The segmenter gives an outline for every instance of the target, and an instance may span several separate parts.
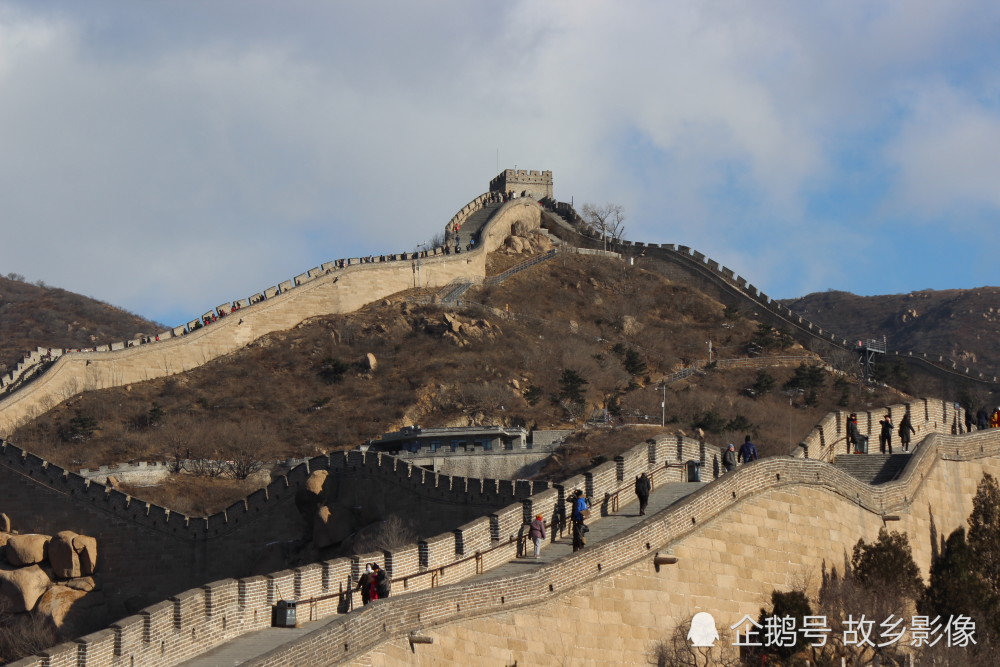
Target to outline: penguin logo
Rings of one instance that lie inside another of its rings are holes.
[[[716,626],[715,619],[710,613],[704,612],[698,612],[692,619],[689,631],[687,637],[694,647],[713,647],[715,642],[720,639]]]

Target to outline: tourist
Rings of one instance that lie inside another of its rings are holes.
[[[985,406],[981,406],[977,412],[976,418],[978,430],[986,430],[988,426],[989,417]]]
[[[363,605],[367,605],[370,601],[371,581],[373,572],[371,564],[367,564],[364,572],[359,578],[356,590],[360,590]]]
[[[990,418],[990,427],[995,428],[1000,427],[1000,407],[998,407],[992,414]]]
[[[898,432],[900,437],[900,441],[903,451],[909,451],[910,439],[911,433],[915,435],[915,430],[912,426],[909,413],[907,412],[902,418],[898,428]]]
[[[744,443],[741,447],[738,454],[737,459],[743,463],[746,464],[758,459],[759,457],[757,449],[754,443],[752,443],[750,435],[746,435]]]
[[[540,552],[542,543],[546,536],[546,530],[544,520],[542,514],[538,514],[531,523],[529,529],[529,536],[533,542],[534,548],[534,559],[540,558]]]
[[[879,423],[881,428],[879,437],[880,453],[885,454],[885,453],[892,454],[892,449],[891,438],[893,429],[893,425],[891,420],[891,416],[887,413]]]
[[[858,442],[857,437],[858,433],[857,424],[857,415],[853,412],[848,415],[846,422],[846,437],[847,453],[858,452]]]
[[[635,492],[638,498],[639,504],[639,510],[640,516],[645,515],[645,511],[648,503],[649,495],[651,491],[651,481],[645,472],[635,478]]]
[[[374,591],[375,595],[372,599],[383,599],[389,597],[391,586],[391,581],[385,571],[376,563],[372,563]]]
[[[723,455],[723,463],[726,473],[732,472],[736,469],[738,462],[734,444],[733,443],[729,443],[726,450]]]
[[[584,496],[582,490],[577,489],[572,500],[573,508],[571,516],[572,524],[573,552],[581,549],[586,545],[585,535],[589,530],[585,523],[590,513],[590,506],[587,500]]]

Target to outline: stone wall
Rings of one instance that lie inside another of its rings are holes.
[[[280,665],[315,654],[322,641],[353,646],[369,630],[376,636],[373,650],[348,649],[346,664],[367,665],[415,664],[645,664],[653,645],[700,610],[713,613],[724,644],[736,640],[729,627],[768,604],[771,590],[806,586],[815,593],[822,565],[837,566],[858,539],[873,540],[881,527],[908,532],[917,562],[926,578],[931,555],[932,524],[940,537],[965,524],[977,483],[984,472],[1000,473],[1000,430],[957,436],[932,434],[921,446],[901,480],[877,488],[865,485],[820,461],[772,458],[749,465],[685,499],[676,511],[661,514],[610,541],[520,576],[445,589],[364,610],[349,628],[342,624],[330,626],[278,653],[259,657],[254,665]],[[411,630],[434,639],[432,644],[409,645]],[[677,564],[655,566],[653,560],[658,553],[677,557]],[[378,635],[383,623],[394,631]]]
[[[451,523],[444,532],[388,552],[336,559],[261,576],[222,579],[181,592],[121,620],[106,629],[66,643],[14,664],[29,665],[72,664],[87,667],[110,665],[174,665],[240,635],[270,625],[270,608],[280,599],[297,598],[301,621],[347,612],[361,605],[353,586],[365,562],[382,559],[393,582],[394,595],[422,591],[458,582],[511,560],[525,547],[524,520],[538,512],[545,515],[555,537],[564,521],[566,494],[577,488],[586,488],[597,509],[593,522],[623,499],[633,499],[631,472],[647,469],[656,484],[680,479],[683,469],[676,457],[689,458],[719,450],[685,438],[673,437],[639,445],[619,458],[558,485],[520,481],[474,480],[437,475],[384,454],[368,455],[357,452],[332,457],[324,463],[341,478],[362,481],[353,489],[368,488],[364,500],[423,490],[425,498],[440,501],[435,511],[446,517],[449,507],[492,502],[504,505],[486,515],[459,524]],[[137,539],[126,522],[115,527],[124,533],[120,540]],[[175,551],[167,544],[152,543],[153,549],[166,549],[160,558],[169,559]],[[239,547],[228,543],[229,555],[211,554],[220,560],[237,556]],[[294,469],[294,480],[304,481],[309,465]],[[389,493],[379,492],[376,480],[391,486]],[[325,465],[321,458],[310,461],[315,468]],[[102,555],[102,570],[112,555]],[[334,481],[332,493],[343,493]],[[314,664],[307,660],[293,664]]]
[[[921,399],[908,403],[891,405],[877,410],[857,412],[859,432],[869,437],[869,451],[878,444],[879,422],[885,414],[890,414],[894,425],[893,441],[898,443],[898,426],[904,415],[909,413],[914,432],[911,440],[916,443],[931,432],[958,434],[965,432],[963,414],[955,409],[953,404],[939,399]],[[839,454],[850,453],[847,438],[846,422],[849,412],[837,411],[827,415],[817,424],[803,441],[794,455],[831,461]]]
[[[249,299],[247,306],[233,311],[220,306],[220,311],[229,313],[206,326],[195,328],[196,320],[150,344],[134,341],[105,349],[57,354],[50,368],[32,381],[0,400],[0,436],[10,434],[19,424],[38,416],[57,404],[80,392],[130,384],[190,370],[218,357],[242,348],[267,333],[289,329],[309,318],[324,314],[351,312],[380,298],[415,287],[441,287],[456,279],[481,281],[485,275],[486,254],[496,249],[509,234],[514,222],[521,221],[530,229],[540,226],[540,206],[532,200],[513,200],[498,209],[482,234],[481,242],[474,251],[446,255],[439,250],[422,253],[419,259],[414,255],[388,255],[363,262],[356,259],[344,260],[345,266],[318,267],[281,288],[271,288]]]
[[[390,456],[353,452],[314,457],[219,514],[201,518],[188,517],[136,499],[72,472],[68,472],[14,446],[0,441],[0,511],[10,516],[16,531],[52,534],[64,529],[96,537],[101,545],[100,573],[113,617],[219,577],[246,576],[272,543],[291,543],[304,537],[306,527],[295,505],[296,494],[312,469],[330,469],[328,496],[354,506],[373,507],[381,517],[394,512],[408,518],[423,535],[450,529],[549,487],[545,484],[459,477],[436,474]]]
[[[518,197],[523,193],[536,199],[541,199],[553,196],[553,176],[551,171],[522,170],[506,169],[490,181],[490,191],[503,193],[514,192]]]
[[[817,582],[822,561],[837,563],[859,538],[871,540],[883,524],[909,533],[918,564],[926,574],[929,563],[931,523],[942,536],[964,523],[981,473],[1000,474],[1000,429],[956,436],[928,433],[898,481],[872,487],[819,460],[776,456],[743,466],[634,528],[578,553],[517,576],[463,583],[465,579],[510,560],[524,547],[524,519],[539,511],[558,526],[566,495],[584,487],[602,514],[632,499],[632,475],[648,469],[656,484],[683,478],[685,460],[711,461],[719,450],[685,438],[666,438],[640,445],[611,461],[551,488],[525,488],[521,500],[435,536],[381,555],[394,582],[394,598],[365,607],[249,664],[262,665],[325,664],[355,660],[360,664],[396,664],[404,655],[409,663],[462,664],[500,659],[535,664],[641,663],[652,644],[698,610],[712,610],[722,630],[746,613],[755,616],[772,589]],[[294,590],[302,621],[345,612],[359,605],[350,591],[363,563],[381,554],[365,554],[257,577],[220,581],[176,595],[112,626],[18,663],[22,667],[52,664],[107,665],[171,665],[268,623],[271,605]],[[421,481],[468,491],[469,483],[421,472]],[[473,486],[473,492],[518,493],[518,483]],[[927,425],[948,415],[931,401],[921,403]],[[381,463],[367,471],[373,477],[392,477],[401,465]],[[407,639],[412,631],[433,637],[435,643],[411,648]],[[652,559],[661,553],[677,557],[677,564],[655,566]]]
[[[755,319],[786,329],[807,340],[813,347],[846,350],[856,355],[854,343],[820,327],[798,315],[728,268],[689,247],[675,244],[653,244],[638,242],[624,241],[613,248],[640,261],[659,261],[661,272],[668,277],[695,286],[727,305],[743,309],[750,308]],[[600,248],[603,244],[601,235],[577,214],[570,204],[549,198],[542,202],[546,209],[543,218],[545,228],[566,243],[585,248]],[[909,351],[889,350],[885,353],[950,381],[963,380],[994,386],[998,385],[998,378],[941,356]]]

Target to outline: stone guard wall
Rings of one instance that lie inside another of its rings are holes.
[[[361,606],[359,594],[352,589],[365,562],[382,560],[393,581],[394,595],[450,585],[512,560],[526,547],[525,521],[536,513],[544,514],[554,540],[564,525],[567,493],[578,487],[588,489],[597,509],[593,522],[618,504],[634,500],[632,472],[646,470],[656,484],[680,479],[684,469],[677,457],[698,457],[706,451],[718,456],[718,449],[677,435],[651,443],[644,443],[615,460],[559,485],[506,480],[475,480],[437,475],[384,454],[351,453],[317,458],[291,471],[288,477],[302,483],[311,469],[327,468],[364,481],[370,489],[377,478],[426,490],[428,494],[455,505],[485,502],[489,499],[511,502],[491,513],[394,551],[338,559],[255,577],[222,579],[179,593],[101,630],[14,664],[27,665],[71,664],[86,667],[101,665],[173,665],[200,654],[218,644],[251,631],[270,626],[271,607],[279,600],[299,596],[299,619],[309,620],[349,611]],[[175,514],[178,532],[200,530],[200,523],[188,519],[185,527]],[[239,552],[235,543],[228,543],[212,557]],[[266,496],[246,499],[247,508],[268,502]],[[165,557],[177,547],[158,543],[157,548]],[[108,563],[117,554],[104,552],[101,563]],[[4,451],[10,455],[21,451],[8,444]],[[129,527],[119,523],[114,528],[127,534]],[[114,507],[122,509],[121,499]]]
[[[722,609],[720,621],[734,622],[745,611],[754,616],[771,589],[798,585],[817,571],[822,560],[835,561],[860,537],[871,540],[881,525],[909,532],[918,564],[926,571],[930,557],[929,533],[932,522],[941,536],[964,523],[979,476],[985,471],[1000,472],[1000,430],[954,436],[930,433],[899,480],[874,488],[819,460],[773,457],[745,466],[692,494],[677,506],[612,539],[519,576],[463,584],[461,580],[517,553],[512,528],[523,518],[525,506],[517,503],[488,518],[506,540],[471,558],[456,558],[451,566],[440,565],[452,541],[446,534],[420,543],[416,567],[410,548],[386,556],[396,569],[404,559],[413,573],[392,572],[395,591],[416,593],[357,609],[343,620],[317,630],[284,649],[249,662],[254,665],[330,664],[359,658],[362,664],[392,664],[405,654],[412,663],[455,664],[493,657],[530,656],[532,664],[556,664],[565,658],[580,663],[638,658],[681,617],[705,608]],[[20,667],[59,664],[102,665],[173,664],[230,637],[265,626],[279,590],[317,590],[336,595],[337,604],[324,599],[299,606],[304,621],[358,605],[348,592],[364,556],[355,560],[353,573],[345,559],[245,580],[216,582],[175,597],[101,631],[15,664]],[[643,456],[652,459],[678,445],[669,441],[642,445],[587,475],[568,480],[563,490],[605,479],[610,465],[613,479],[631,473]],[[485,544],[485,527],[481,519],[456,530],[454,544]],[[411,649],[406,639],[411,631],[433,636],[436,644]],[[559,512],[558,488],[538,493],[538,503]],[[664,552],[679,557],[679,564],[653,567],[653,557]],[[700,443],[680,442],[682,451],[700,451]],[[631,479],[617,489],[630,492]]]

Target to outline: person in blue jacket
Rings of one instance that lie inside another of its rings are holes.
[[[758,459],[759,457],[756,447],[752,442],[750,436],[746,434],[745,440],[738,453],[738,458],[742,463],[746,464]]]
[[[587,500],[584,496],[582,490],[577,489],[572,500],[572,514],[571,512],[572,526],[573,551],[577,551],[585,546],[585,535],[589,530],[585,523],[585,519],[589,517],[590,506]]]

